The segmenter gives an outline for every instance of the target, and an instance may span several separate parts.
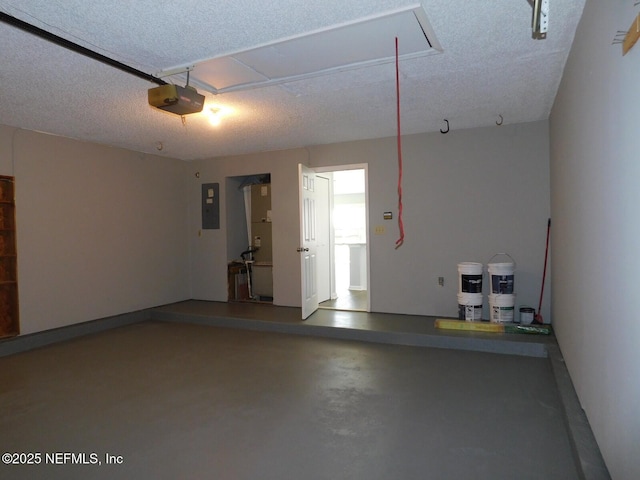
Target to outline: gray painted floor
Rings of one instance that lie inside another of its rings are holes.
[[[158,321],[146,321],[0,359],[0,443],[2,452],[42,452],[41,465],[0,465],[0,479],[121,479],[413,479],[578,479],[550,362],[543,358],[372,343]],[[102,465],[47,465],[45,454],[57,452],[96,454]],[[106,465],[104,454],[122,456],[122,465]]]
[[[198,323],[205,325],[316,336],[403,345],[444,348],[541,357],[548,357],[548,348],[557,345],[554,336],[538,335],[497,334],[477,332],[442,330],[436,329],[434,325],[435,317],[411,315],[319,309],[303,322],[300,308],[295,308],[261,304],[214,302],[191,300],[150,309],[151,319],[178,322]]]

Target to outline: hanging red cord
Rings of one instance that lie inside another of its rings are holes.
[[[398,37],[395,38],[396,68],[396,85],[397,107],[397,139],[398,161],[398,167],[399,171],[398,178],[398,215],[399,237],[395,244],[396,249],[402,245],[404,241],[403,208],[402,197],[402,184],[403,166],[402,157],[401,134],[400,107],[400,96],[399,73]]]

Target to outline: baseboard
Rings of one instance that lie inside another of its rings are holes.
[[[150,316],[149,309],[127,313],[80,323],[35,333],[0,340],[0,357],[16,354],[79,337],[100,332],[107,330],[148,320]]]
[[[579,471],[579,479],[590,480],[610,480],[611,478],[588,420],[584,411],[581,406],[576,392],[558,345],[549,345],[547,349],[558,391],[561,398],[561,403],[565,411],[565,419],[573,454],[576,460],[576,465]]]

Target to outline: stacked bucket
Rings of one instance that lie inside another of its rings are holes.
[[[473,321],[480,321],[482,317],[483,298],[482,293],[483,265],[481,263],[469,262],[463,262],[458,264],[459,279],[458,306],[458,317],[460,320]]]
[[[494,323],[511,323],[517,320],[514,315],[516,296],[514,292],[514,279],[515,263],[512,257],[504,253],[494,255],[491,260],[499,256],[507,256],[512,261],[506,262],[494,263],[488,262],[488,269],[489,281],[491,292],[489,295],[489,303],[490,321]]]
[[[488,272],[490,291],[488,296],[489,304],[489,320],[494,323],[511,323],[517,321],[514,316],[516,296],[514,292],[514,281],[515,261],[507,254],[502,253],[494,255],[488,264]],[[474,262],[463,262],[458,264],[459,279],[458,306],[458,319],[468,321],[482,321],[483,297],[482,292],[483,264]],[[497,256],[505,256],[509,258],[509,262],[492,262]]]

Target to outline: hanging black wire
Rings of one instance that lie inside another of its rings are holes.
[[[141,71],[77,44],[19,19],[0,11],[0,21],[4,22],[22,30],[70,50],[88,57],[130,74],[159,85],[167,85],[167,82],[159,78]]]

